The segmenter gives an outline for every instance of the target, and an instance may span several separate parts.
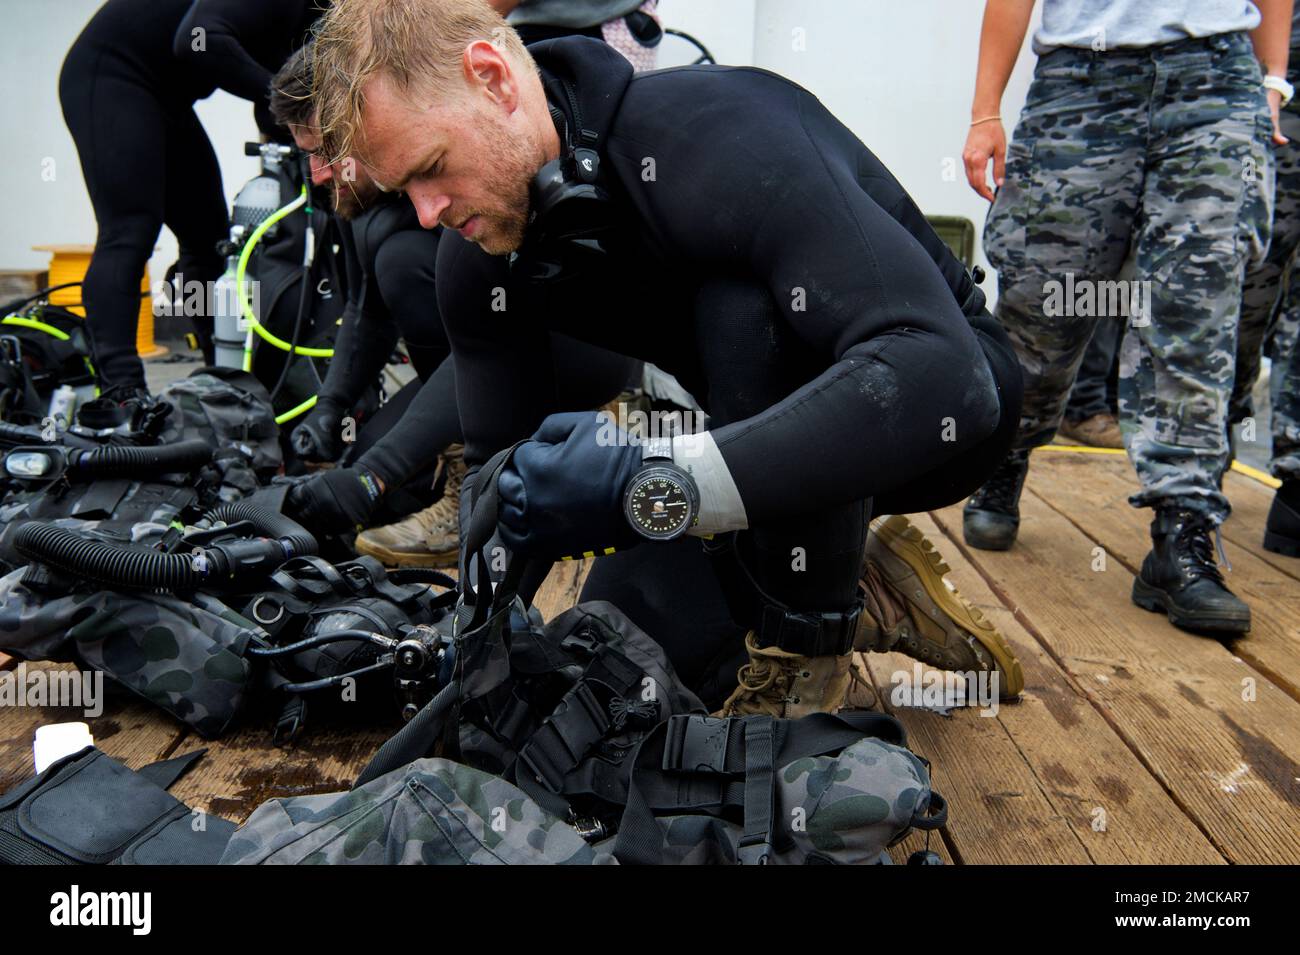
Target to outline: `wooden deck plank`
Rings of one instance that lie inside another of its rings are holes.
[[[594,559],[586,559],[579,561],[559,561],[553,565],[550,572],[534,597],[533,604],[547,621],[575,605]]]
[[[1102,864],[1219,863],[1225,861],[1091,705],[1085,695],[1001,603],[978,572],[927,515],[912,515],[910,519],[941,550],[952,569],[948,579],[1003,632],[1019,656],[1028,684],[1019,703],[1001,705],[995,717],[983,717],[974,709],[955,710],[949,719],[923,710],[903,709],[897,713],[909,729],[935,736],[945,752],[921,752],[935,763],[936,787],[952,801],[955,830],[949,833],[963,862],[1037,861],[1049,855],[1055,842],[1021,849],[1021,840],[1044,840],[1042,829],[1061,829],[1079,843],[1088,860]],[[1003,824],[1002,814],[990,814],[989,801],[1014,812],[1021,803],[1043,806],[1035,819],[1014,818],[1015,830],[998,833],[989,830]],[[982,740],[981,724],[996,724],[1008,742],[995,747]],[[961,822],[972,816],[992,816],[971,839]],[[913,660],[889,654],[890,668],[911,669]],[[1025,791],[1033,785],[1042,800],[996,794]],[[969,773],[954,777],[947,771],[955,764],[973,767]],[[1078,861],[1072,849],[1052,862]],[[1024,780],[1020,789],[1006,784],[1008,777]],[[982,842],[1005,843],[993,852]]]
[[[1034,456],[1030,487],[1101,546],[1130,573],[1136,573],[1150,547],[1149,527],[1152,511],[1130,507],[1126,499],[1138,486],[1126,459],[1054,454]],[[1260,559],[1250,549],[1224,546],[1234,570],[1226,575],[1228,584],[1252,609],[1252,629],[1249,636],[1229,642],[1231,649],[1300,701],[1300,582]],[[1232,534],[1239,539],[1262,538],[1262,524],[1251,527],[1239,518]],[[1237,497],[1248,500],[1249,494],[1243,491]]]
[[[888,698],[894,671],[911,672],[912,659],[893,653],[868,655],[866,659],[886,711],[896,714],[907,728],[909,744],[913,751],[931,761],[932,784],[950,803],[950,817],[945,829],[963,864],[1065,863],[1086,865],[1092,861],[1065,818],[1045,795],[1034,773],[996,719],[981,719],[975,711],[963,710],[948,718],[932,713],[893,707]]]
[[[0,792],[4,792],[35,773],[32,746],[36,728],[46,724],[68,722],[87,722],[97,747],[132,768],[137,768],[167,755],[187,732],[183,724],[143,701],[115,695],[105,701],[102,715],[94,718],[85,718],[81,710],[62,707],[17,707],[4,709],[0,733]],[[74,671],[74,665],[27,662],[26,669]]]
[[[977,564],[1001,599],[1083,691],[1149,771],[1224,856],[1234,862],[1286,863],[1300,857],[1300,769],[1289,754],[1300,752],[1300,705],[1217,643],[1185,634],[1129,602],[1130,575],[1112,560],[1107,572],[1093,572],[1094,544],[1033,492],[1023,497],[1019,543],[1007,553],[980,553]],[[954,506],[934,515],[950,540],[961,539],[961,506]],[[1251,703],[1241,699],[1242,679],[1257,677],[1258,696]],[[1054,487],[1037,461],[1033,487],[1050,494]]]
[[[252,724],[217,741],[206,741],[194,734],[187,735],[173,755],[206,748],[208,753],[169,791],[190,806],[241,824],[262,802],[274,798],[343,791],[348,789],[382,743],[401,727],[396,725],[363,729],[309,725],[302,738],[289,747],[274,747],[269,724]]]

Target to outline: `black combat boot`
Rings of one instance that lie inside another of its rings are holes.
[[[1269,551],[1293,557],[1300,557],[1300,477],[1284,481],[1276,493],[1268,515],[1263,545]]]
[[[1153,549],[1145,558],[1139,576],[1135,578],[1132,594],[1133,603],[1150,611],[1166,613],[1171,623],[1180,628],[1196,632],[1243,633],[1250,629],[1251,609],[1228,589],[1217,566],[1211,536],[1216,532],[1212,520],[1202,513],[1175,507],[1159,508],[1151,526]]]
[[[1018,503],[1027,473],[1029,451],[1012,451],[985,483],[968,501],[963,511],[963,530],[966,543],[978,549],[991,550],[1008,550],[1015,541],[1020,523]]]

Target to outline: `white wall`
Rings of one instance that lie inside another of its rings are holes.
[[[980,234],[989,205],[968,186],[961,157],[969,124],[984,3],[971,0],[757,0],[754,64],[791,78],[812,92],[884,162],[927,215],[960,215],[973,221]],[[1034,61],[1029,45],[1032,24],[1000,110],[1009,137],[1027,91]],[[996,283],[980,248],[976,257],[990,274],[983,287],[991,295]]]
[[[983,4],[974,0],[681,0],[661,0],[663,23],[697,35],[723,63],[760,66],[788,76],[811,90],[884,161],[927,213],[967,216],[981,229],[987,205],[967,186],[959,159],[968,124]],[[0,96],[0,128],[4,135],[7,174],[0,192],[0,268],[39,267],[47,256],[29,250],[33,244],[93,242],[96,228],[74,147],[64,125],[57,97],[57,75],[65,52],[101,0],[0,0],[0,62],[5,65],[5,95]],[[249,104],[220,92],[196,106],[219,155],[227,199],[258,170],[256,161],[243,156],[242,144],[256,135]],[[1027,88],[1033,58],[1023,51],[1002,109],[1009,132]],[[150,268],[156,279],[175,258],[175,241],[165,229]],[[695,52],[680,40],[665,39],[663,65],[690,61]],[[46,157],[54,159],[54,181],[43,180]]]

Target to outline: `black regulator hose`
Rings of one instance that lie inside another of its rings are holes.
[[[273,569],[292,557],[316,554],[317,540],[299,524],[274,511],[240,501],[219,505],[204,516],[210,520],[232,523],[246,520],[270,539],[220,541],[203,546],[196,554],[168,554],[135,545],[90,539],[55,525],[33,521],[20,527],[14,539],[14,546],[21,555],[69,574],[115,589],[186,591]]]
[[[240,521],[248,521],[264,536],[285,540],[293,550],[292,557],[318,554],[318,543],[314,536],[300,524],[279,512],[243,501],[224,503],[205,513],[204,520],[215,522],[234,523]]]
[[[189,472],[209,464],[213,456],[213,447],[203,440],[193,439],[174,443],[154,446],[107,446],[88,451],[72,451],[69,456],[69,477],[88,479]]]
[[[42,562],[58,570],[113,588],[183,591],[196,589],[207,577],[191,554],[167,554],[136,546],[89,539],[59,526],[33,521],[20,527],[13,542],[18,552],[29,559]]]

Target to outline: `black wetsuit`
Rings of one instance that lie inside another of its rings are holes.
[[[317,13],[311,0],[109,0],[91,19],[66,56],[59,79],[59,95],[67,125],[76,145],[98,225],[95,251],[82,290],[102,384],[145,385],[143,367],[136,354],[135,336],[140,304],[140,278],[164,223],[176,234],[181,252],[175,269],[188,281],[215,281],[225,266],[215,247],[228,231],[228,215],[217,158],[192,106],[219,87],[264,102],[271,74],[303,39]],[[196,321],[202,338],[210,336],[210,318]]]
[[[705,66],[663,70],[635,76],[623,57],[599,42],[575,37],[532,45],[549,99],[568,127],[592,132],[618,228],[603,262],[581,278],[559,283],[512,283],[510,265],[453,234],[444,238],[439,255],[439,301],[457,365],[459,401],[470,467],[529,433],[555,408],[536,399],[552,387],[545,336],[556,331],[645,359],[674,374],[711,415],[711,430],[744,504],[750,530],[737,535],[737,550],[768,593],[799,610],[842,613],[853,602],[869,514],[920,510],[955,502],[979,485],[1007,448],[1019,411],[1020,371],[1005,335],[988,314],[981,291],[882,163],[808,92],[779,76],[756,69]],[[669,549],[647,545],[596,562],[584,596],[644,597],[638,621],[681,660],[696,634],[688,589],[661,589],[656,577],[681,577],[664,565]],[[490,290],[500,285],[516,296],[506,312],[492,314]],[[791,568],[795,546],[807,552],[806,573]]]

